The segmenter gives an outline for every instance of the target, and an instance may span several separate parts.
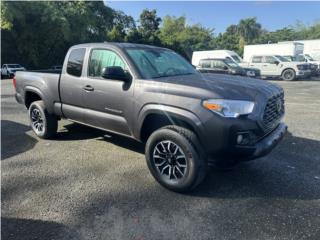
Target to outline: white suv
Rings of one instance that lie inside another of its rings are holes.
[[[249,64],[248,62],[249,67],[253,67],[259,69],[261,73],[261,76],[270,77],[280,77],[284,80],[290,81],[300,77],[306,78],[311,76],[310,63],[292,62],[285,58],[281,56],[277,55],[256,55],[251,57]]]

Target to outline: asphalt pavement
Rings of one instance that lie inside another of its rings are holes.
[[[285,120],[289,127],[289,132],[273,152],[264,158],[240,165],[233,170],[224,172],[211,170],[204,182],[192,192],[185,194],[171,192],[158,185],[151,176],[147,168],[143,152],[144,146],[131,140],[63,120],[59,122],[59,132],[53,140],[40,140],[32,132],[28,124],[27,110],[23,106],[16,103],[13,96],[14,91],[11,80],[1,80],[1,176],[2,204],[1,215],[2,239],[57,239],[61,240],[104,239],[135,239],[139,240],[174,239],[235,239],[239,240],[278,239],[298,240],[307,239],[320,239],[320,81],[298,81],[290,82],[274,81],[284,87],[286,96],[286,115]]]

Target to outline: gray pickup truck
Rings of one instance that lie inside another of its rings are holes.
[[[49,72],[18,72],[13,80],[16,91],[15,97],[18,102],[24,104],[28,110],[31,126],[36,135],[41,138],[52,138],[57,130],[57,122],[62,118],[129,137],[145,143],[145,154],[148,167],[155,179],[162,185],[171,190],[181,192],[192,189],[202,181],[210,164],[220,167],[230,167],[239,162],[264,156],[274,148],[286,132],[287,127],[282,121],[284,114],[284,93],[281,87],[264,81],[242,77],[213,74],[200,74],[183,58],[171,50],[152,46],[126,43],[93,43],[77,45],[70,48],[66,56],[61,73]]]

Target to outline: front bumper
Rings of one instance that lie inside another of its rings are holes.
[[[203,145],[210,161],[216,159],[231,159],[237,161],[246,161],[258,158],[266,155],[281,141],[287,130],[287,125],[281,121],[274,129],[268,133],[264,133],[256,121],[247,119],[228,119],[228,121],[219,122],[214,120],[214,124],[208,124],[206,127],[206,132],[204,138],[202,138]],[[237,144],[237,137],[240,135],[247,134],[249,141],[243,144]]]
[[[257,158],[262,157],[266,155],[281,141],[287,130],[287,125],[284,123],[280,123],[276,129],[275,129],[265,137],[259,141],[253,146],[245,148],[241,147],[238,147],[238,151],[244,153],[249,153],[246,157],[245,161],[246,160],[248,160]]]
[[[299,77],[309,77],[311,74],[312,73],[311,70],[300,70],[296,72],[296,76]]]

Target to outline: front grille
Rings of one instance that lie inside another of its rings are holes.
[[[268,99],[264,112],[263,117],[263,124],[266,131],[273,129],[279,122],[285,111],[284,100],[284,93],[282,92]]]
[[[310,64],[310,68],[311,70],[315,70],[319,67],[315,64]]]

